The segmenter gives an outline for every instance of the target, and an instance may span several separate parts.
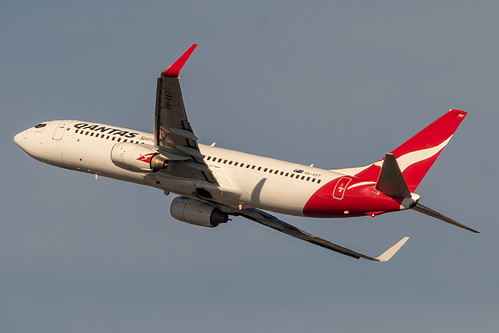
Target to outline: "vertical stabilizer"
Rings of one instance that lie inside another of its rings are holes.
[[[452,109],[446,113],[414,136],[391,152],[395,158],[405,181],[410,192],[414,192],[443,149],[450,140],[462,121],[466,116],[468,112]],[[356,174],[360,178],[376,182],[379,178],[384,158]]]

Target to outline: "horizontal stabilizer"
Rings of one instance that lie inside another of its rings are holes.
[[[456,226],[467,230],[475,233],[479,233],[480,232],[469,227],[439,213],[430,208],[423,205],[419,203],[417,203],[412,209],[429,216],[436,218],[445,222]]]
[[[375,188],[379,191],[389,196],[396,197],[401,197],[410,198],[411,194],[405,181],[401,171],[394,155],[388,152],[385,156],[378,180],[377,181]]]

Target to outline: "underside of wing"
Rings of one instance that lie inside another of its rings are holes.
[[[217,183],[215,178],[203,160],[203,155],[200,153],[196,137],[189,122],[186,114],[178,76],[185,63],[198,44],[193,44],[181,57],[158,77],[157,84],[154,139],[156,145],[161,153],[167,157],[169,161],[169,167],[162,171],[177,177],[190,178],[205,181],[212,183]]]
[[[325,248],[337,252],[357,259],[361,258],[373,261],[383,262],[390,260],[393,255],[402,247],[409,238],[410,237],[404,237],[398,242],[378,257],[374,257],[368,256],[338,245],[319,237],[306,232],[281,220],[274,216],[258,209],[241,209],[243,210],[230,212],[231,215],[239,215],[256,222],[291,236]]]

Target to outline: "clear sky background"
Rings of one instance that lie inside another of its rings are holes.
[[[487,1],[49,1],[4,1],[0,6],[0,126],[2,161],[0,204],[0,332],[293,332],[316,331],[363,332],[498,332],[499,280],[497,201],[499,54],[499,2]],[[156,77],[193,43],[200,43],[180,75],[189,120],[201,142],[244,151],[325,168],[336,168],[365,165],[377,160],[453,107],[470,113],[418,189],[422,203],[482,231],[477,235],[411,211],[364,218],[321,220],[278,216],[288,222],[337,243],[376,256],[405,235],[412,238],[390,262],[381,264],[352,259],[289,237],[240,218],[212,230],[174,221],[168,210],[174,195],[167,197],[155,189],[55,168],[32,159],[14,144],[13,135],[44,120],[80,119],[153,132]]]

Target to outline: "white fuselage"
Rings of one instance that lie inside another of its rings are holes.
[[[127,170],[115,165],[111,159],[111,152],[114,146],[121,143],[131,143],[139,145],[150,146],[155,151],[153,135],[149,133],[101,124],[88,128],[91,123],[73,120],[56,120],[42,123],[46,126],[38,128],[33,127],[16,135],[15,142],[30,155],[36,159],[49,164],[64,168],[136,183],[194,198],[200,198],[195,189],[203,188],[213,194],[211,201],[237,208],[247,208],[254,207],[291,215],[303,216],[303,208],[312,195],[322,186],[331,180],[343,176],[336,172],[221,148],[199,144],[199,149],[204,157],[204,161],[217,179],[219,187],[205,181],[174,177],[165,172],[136,172]]]

